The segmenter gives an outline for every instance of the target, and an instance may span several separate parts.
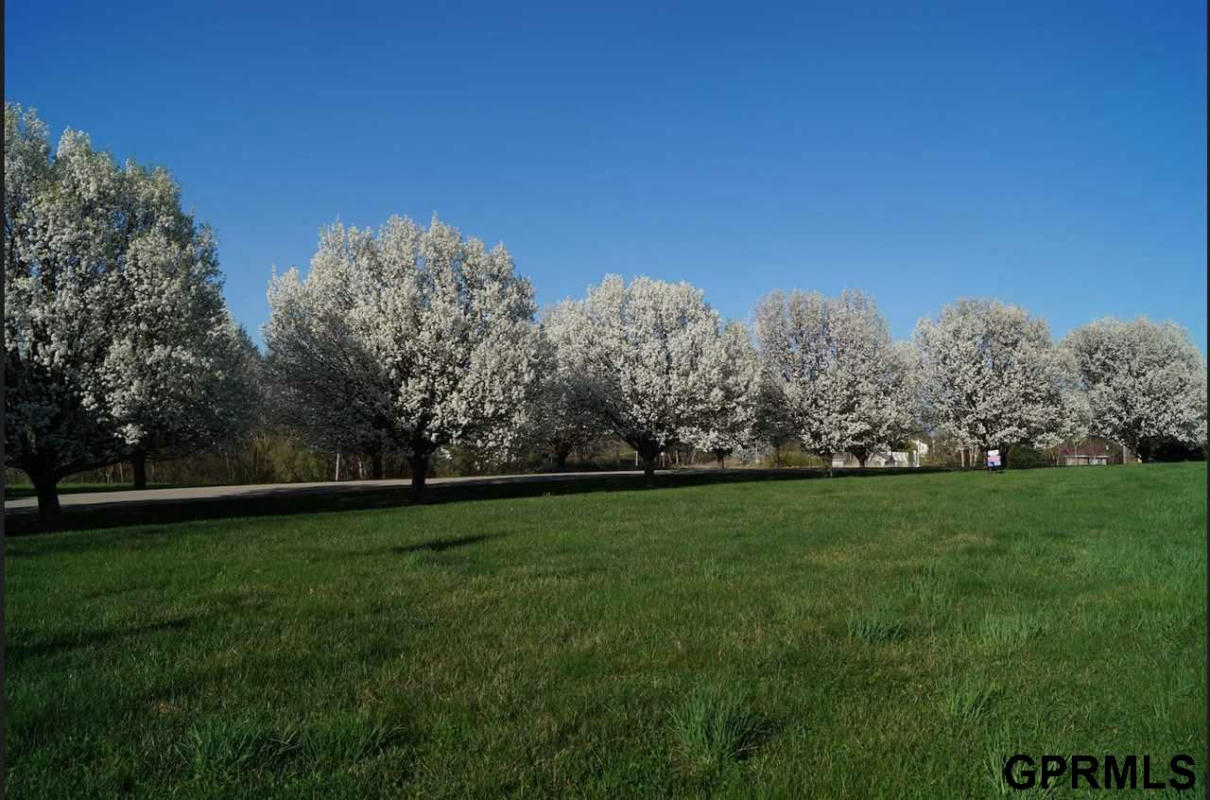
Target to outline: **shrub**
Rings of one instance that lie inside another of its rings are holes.
[[[1052,462],[1042,450],[1024,445],[1019,445],[1011,448],[1008,456],[1007,467],[1011,469],[1028,469],[1052,466]]]

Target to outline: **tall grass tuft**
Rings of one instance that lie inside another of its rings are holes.
[[[273,766],[297,748],[297,733],[293,728],[277,731],[263,715],[249,713],[234,717],[212,717],[195,722],[188,731],[184,742],[178,749],[197,777],[220,779],[235,773]]]
[[[1000,650],[1012,650],[1018,648],[1040,631],[1042,626],[1038,618],[1029,614],[1016,613],[1004,615],[987,614],[977,632],[978,639],[986,648]]]
[[[728,764],[740,761],[752,754],[766,733],[766,728],[761,717],[750,709],[747,696],[733,689],[710,688],[698,691],[689,697],[681,707],[670,714],[670,726],[676,742],[677,754],[691,771],[699,773],[711,773]]]
[[[863,613],[851,612],[848,619],[848,631],[850,636],[869,643],[883,643],[897,641],[905,637],[907,632],[906,626],[883,612]]]
[[[955,683],[944,691],[942,699],[942,709],[952,717],[964,723],[977,722],[988,714],[996,697],[1000,691],[998,684],[973,677],[968,677]]]
[[[308,766],[329,769],[345,769],[385,749],[401,736],[403,729],[389,724],[385,718],[364,713],[340,712],[320,719],[310,725],[302,732],[300,740],[302,755]]]

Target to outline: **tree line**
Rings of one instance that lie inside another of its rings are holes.
[[[380,478],[386,457],[407,459],[415,495],[420,497],[435,454],[456,445],[504,454],[538,446],[563,463],[571,451],[612,434],[635,449],[650,483],[660,454],[684,445],[711,452],[720,462],[738,450],[795,441],[830,465],[833,454],[850,453],[861,462],[923,429],[972,449],[1043,447],[1090,433],[1124,444],[1145,459],[1173,443],[1196,448],[1206,441],[1206,362],[1186,331],[1175,324],[1105,319],[1083,326],[1056,343],[1043,319],[995,300],[960,300],[919,323],[910,341],[893,341],[872,297],[863,293],[772,292],[757,304],[752,325],[724,320],[691,284],[607,276],[578,300],[566,300],[539,313],[532,288],[502,245],[490,248],[434,217],[427,227],[395,216],[377,230],[332,225],[324,229],[306,277],[294,269],[271,279],[263,355],[225,309],[213,233],[180,209],[180,189],[167,171],[124,163],[93,149],[86,135],[68,129],[52,154],[47,128],[32,111],[5,104],[5,463],[30,475],[44,517],[58,513],[57,483],[68,474],[130,461],[137,486],[145,483],[144,462],[212,450],[262,424],[291,429],[317,450],[363,455]]]

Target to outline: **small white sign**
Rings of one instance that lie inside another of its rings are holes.
[[[997,449],[992,449],[987,452],[987,466],[989,469],[998,468],[1001,466],[1001,462],[1000,451]]]

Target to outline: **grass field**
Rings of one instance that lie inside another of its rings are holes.
[[[1164,767],[1173,753],[1189,752],[1205,770],[1205,464],[755,482],[476,501],[307,515],[213,520],[26,536],[7,541],[7,780],[9,797],[348,797],[432,796],[993,797],[1011,793],[996,778],[1004,756],[1016,752],[1153,754]]]

